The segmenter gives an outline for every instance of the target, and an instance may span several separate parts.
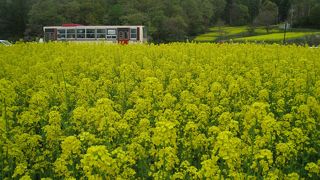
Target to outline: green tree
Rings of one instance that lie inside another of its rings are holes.
[[[320,28],[320,3],[318,4],[314,7],[311,9],[310,16],[310,23],[315,26],[315,27]]]
[[[0,39],[4,39],[7,35],[8,31],[7,32],[8,25],[7,12],[8,10],[7,5],[7,1],[5,0],[0,0]]]
[[[259,14],[254,21],[254,25],[266,26],[265,27],[267,32],[269,33],[270,28],[272,24],[276,23],[277,20],[278,8],[276,4],[268,0],[263,3]]]
[[[162,27],[162,25],[166,17],[165,12],[164,4],[162,1],[152,0],[136,0],[128,1],[124,0],[119,2],[120,5],[121,3],[121,14],[118,14],[114,19],[120,18],[118,20],[119,24],[142,24],[146,26],[148,31],[149,39],[155,41],[159,42],[164,39],[164,34],[160,32]]]
[[[182,6],[185,12],[185,20],[188,25],[188,34],[193,35],[195,35],[199,33],[204,31],[206,26],[205,25],[201,10],[202,7],[199,6],[199,1],[195,0],[186,0],[182,2]]]
[[[10,0],[12,1],[1,0],[0,3],[0,34],[5,38],[12,37],[10,38],[15,39],[21,38],[23,37],[27,22],[27,14],[29,10],[30,6],[33,2],[32,0]]]
[[[236,25],[236,26],[240,25],[244,25],[248,23],[249,19],[249,11],[247,6],[240,4],[234,4],[231,6],[230,13],[230,25]]]
[[[116,4],[111,6],[108,12],[105,16],[105,20],[104,21],[109,23],[112,24],[117,25],[121,24],[121,19],[120,17],[124,15],[124,11],[122,5],[118,4]]]
[[[80,1],[80,13],[79,11],[80,17],[80,23],[86,25],[92,25],[103,24],[105,15],[105,11],[106,5],[104,0],[94,0],[96,1],[88,0],[84,0]]]
[[[312,25],[311,21],[310,23],[310,19],[311,13],[313,8],[317,6],[317,4],[320,4],[320,0],[306,0],[302,1],[296,0],[292,0],[292,3],[290,15],[293,23],[295,25],[304,27]]]
[[[187,34],[186,32],[187,26],[186,22],[185,21],[182,16],[177,16],[173,17],[167,17],[163,22],[161,31],[164,39],[166,41],[180,41],[185,39]]]
[[[227,2],[225,10],[225,19],[228,24],[233,25],[243,25],[247,23],[249,19],[249,11],[248,7],[242,4],[240,0],[227,0]]]
[[[217,23],[219,19],[221,19],[224,15],[224,11],[226,7],[227,3],[226,0],[211,0],[212,6],[213,15],[211,19],[212,20],[212,24],[213,24]]]
[[[64,1],[60,3],[60,6],[58,11],[61,16],[63,16],[63,22],[66,23],[80,23],[81,19],[81,13],[82,15],[81,9],[81,5],[79,1],[75,0],[62,0]]]
[[[241,0],[241,4],[242,4],[248,7],[249,15],[250,18],[249,19],[251,23],[258,14],[259,14],[259,10],[261,6],[262,0]]]
[[[289,13],[291,6],[291,0],[271,0],[271,2],[275,3],[278,7],[278,21],[282,22],[287,20],[288,18]]]
[[[44,26],[51,25],[61,25],[61,24],[64,20],[63,16],[61,16],[58,12],[58,6],[55,0],[40,0],[34,4],[31,9],[29,13],[29,21],[28,28],[25,32],[30,36],[34,36],[41,35],[42,33],[42,27]]]

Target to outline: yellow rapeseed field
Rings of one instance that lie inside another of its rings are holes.
[[[0,179],[175,179],[320,179],[320,49],[295,46],[240,44],[192,44],[178,43],[158,45],[123,45],[55,43],[39,44],[29,43],[0,48]]]

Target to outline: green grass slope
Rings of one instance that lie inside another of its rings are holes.
[[[261,27],[255,28],[253,32],[249,32],[249,30],[248,26],[230,27],[226,26],[224,27],[213,27],[209,29],[209,32],[200,35],[195,38],[194,41],[199,42],[216,42],[229,40],[231,39],[235,41],[258,41],[256,42],[263,41],[278,42],[283,40],[284,35],[283,30],[279,29],[277,26],[273,26],[273,28],[269,30],[269,33],[265,28]],[[310,29],[291,29],[288,33],[287,31],[286,39],[289,40],[303,38],[309,35],[320,35],[320,30]]]
[[[236,41],[282,41],[284,38],[284,33],[272,33],[270,34],[262,35],[246,37],[239,38],[233,39]],[[320,32],[287,32],[286,35],[286,39],[295,39],[302,38],[308,35],[317,34],[319,34]]]
[[[209,32],[198,36],[194,39],[195,41],[204,42],[212,42],[217,40],[223,38],[231,36],[236,36],[234,35],[242,34],[247,32],[247,27],[245,26],[241,26],[237,27],[213,27],[209,29]]]

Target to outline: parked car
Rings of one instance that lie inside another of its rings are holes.
[[[13,45],[9,42],[10,41],[5,40],[0,40],[0,45],[9,46]]]

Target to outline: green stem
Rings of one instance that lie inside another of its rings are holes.
[[[68,109],[69,111],[69,104],[68,99],[67,86],[65,77],[63,69],[61,63],[59,64],[60,66],[63,78],[65,89],[65,98]]]
[[[3,118],[5,122],[5,127],[6,137],[8,137],[8,133],[9,127],[7,117],[6,111],[7,109],[5,98],[3,101],[4,103],[4,107],[3,111],[2,115],[3,113]]]
[[[6,112],[7,108],[5,99],[3,99],[4,106],[2,114],[2,117],[5,123],[5,140],[7,140],[9,136],[8,137],[9,133],[8,132],[9,128],[8,123],[7,116]],[[7,146],[5,154],[5,158],[6,162],[9,162],[8,157],[8,146]],[[4,174],[3,169],[1,169],[1,172],[3,179],[5,175]],[[4,160],[2,163],[2,168],[6,168],[4,166]]]

